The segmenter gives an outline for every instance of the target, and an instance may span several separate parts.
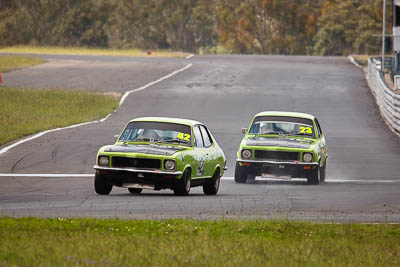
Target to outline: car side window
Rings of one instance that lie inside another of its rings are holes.
[[[204,147],[203,139],[199,128],[200,127],[196,126],[193,128],[195,140],[195,147],[200,147],[200,148]]]
[[[319,123],[317,119],[315,117],[315,122],[317,127],[318,133],[321,138],[322,135],[322,130]]]
[[[209,147],[212,145],[212,140],[207,130],[204,126],[200,126],[201,131],[204,143],[204,147],[208,148]]]

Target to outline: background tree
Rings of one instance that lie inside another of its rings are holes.
[[[346,55],[350,53],[377,53],[380,48],[381,38],[373,36],[381,33],[382,13],[382,0],[205,0],[20,0],[0,0],[0,46],[25,44],[73,46],[155,49],[168,49],[193,52],[212,50],[216,45],[224,47],[226,52],[253,54],[306,54],[329,55]],[[391,23],[391,1],[388,1],[388,28],[390,33]]]
[[[64,15],[55,26],[53,33],[57,40],[53,42],[58,45],[67,46],[87,46],[104,47],[108,46],[108,36],[105,29],[106,24],[110,15],[113,11],[114,5],[108,1],[101,0],[93,2],[87,1],[80,1],[66,11]]]
[[[11,0],[1,0],[0,3],[0,45],[12,45],[22,43],[22,39],[17,32],[17,24],[15,14],[18,8],[17,4]]]
[[[381,38],[373,35],[381,35],[382,27],[382,0],[353,0],[339,1],[331,0],[325,4],[323,8],[317,24],[319,29],[314,38],[315,43],[314,48],[315,53],[321,55],[345,55],[353,53],[378,53],[380,49]],[[386,1],[390,4],[387,6],[388,14],[387,18],[391,18],[390,10],[391,12],[390,1]]]

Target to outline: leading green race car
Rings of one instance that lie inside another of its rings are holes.
[[[325,138],[317,118],[309,114],[288,112],[280,112],[270,111],[256,114],[251,123],[249,129],[241,129],[245,136],[241,142],[237,155],[234,180],[238,183],[244,183],[249,179],[253,179],[257,176],[267,177],[271,175],[276,176],[287,176],[299,178],[307,178],[308,184],[318,184],[325,181],[327,161],[327,147]]]
[[[145,117],[132,120],[128,123],[114,145],[102,146],[98,152],[95,167],[96,171],[94,184],[95,192],[102,195],[111,193],[112,186],[125,187],[132,193],[141,193],[143,189],[159,190],[164,189],[172,189],[175,195],[188,195],[191,187],[202,186],[204,194],[215,195],[219,190],[220,178],[224,172],[226,164],[225,155],[208,129],[201,123],[196,121],[183,119],[154,117]]]

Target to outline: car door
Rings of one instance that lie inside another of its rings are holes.
[[[195,125],[193,128],[194,140],[194,154],[195,162],[193,168],[192,174],[192,178],[197,179],[195,178],[200,178],[205,176],[206,154],[206,148],[204,147],[204,143],[203,139],[199,125]]]
[[[315,122],[319,139],[319,145],[321,156],[321,163],[325,164],[325,162],[327,155],[327,146],[325,137],[322,131],[321,127],[317,118],[315,118]]]
[[[199,125],[202,134],[204,145],[205,153],[204,172],[204,176],[212,177],[214,169],[218,158],[216,153],[215,152],[215,147],[214,147],[212,139],[207,129],[204,125]]]

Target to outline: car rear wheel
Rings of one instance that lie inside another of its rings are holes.
[[[181,196],[185,196],[189,195],[190,190],[190,186],[191,174],[189,169],[186,169],[181,178],[182,179],[177,180],[173,189],[175,195]]]
[[[320,173],[320,182],[325,182],[326,175],[326,171],[327,161],[325,161],[325,163],[323,167],[321,168]]]
[[[95,175],[94,186],[95,192],[100,195],[107,195],[111,192],[113,185],[107,183],[105,179],[105,176],[97,173]]]
[[[220,174],[218,168],[214,173],[213,177],[203,185],[203,191],[205,195],[216,195],[219,189],[220,181]]]
[[[247,170],[243,167],[238,164],[240,163],[236,163],[235,170],[235,172],[234,179],[236,183],[246,183],[248,174]]]
[[[321,169],[319,166],[314,170],[312,171],[310,175],[307,179],[308,184],[313,185],[318,185],[320,183],[321,179]]]
[[[128,188],[128,191],[133,194],[140,194],[141,193],[143,189],[139,188]]]

